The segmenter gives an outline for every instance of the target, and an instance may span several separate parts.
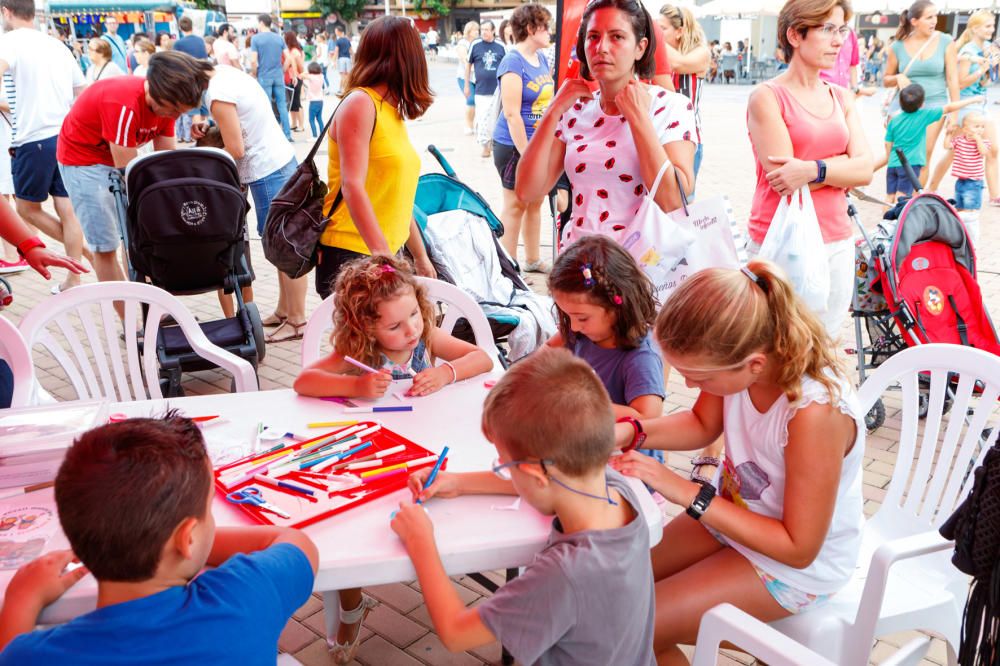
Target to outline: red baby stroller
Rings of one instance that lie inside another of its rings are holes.
[[[898,216],[894,223],[890,218],[880,224],[872,235],[864,234],[864,246],[860,243],[854,308],[859,358],[859,373],[863,382],[865,369],[875,367],[889,356],[905,347],[929,343],[949,343],[972,346],[1000,356],[1000,343],[985,307],[976,277],[976,256],[964,224],[950,203],[936,194],[920,193],[887,214],[887,218]],[[884,408],[875,407],[866,420],[870,430],[878,427],[884,419]],[[861,333],[861,318],[865,320],[871,346],[864,348]],[[921,410],[926,408],[922,399]]]

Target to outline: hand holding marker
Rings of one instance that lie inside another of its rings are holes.
[[[431,471],[424,485],[428,487],[432,485],[449,451],[449,447],[445,446],[442,451],[440,456],[437,462]],[[418,498],[415,504],[422,504],[422,500]]]

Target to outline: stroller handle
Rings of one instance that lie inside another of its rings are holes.
[[[907,176],[915,191],[919,192],[921,190],[921,186],[919,180],[908,161],[902,149],[896,147],[894,150],[902,165]]]
[[[455,177],[456,173],[447,160],[435,145],[431,144],[427,149],[436,159],[441,166],[447,176]]]

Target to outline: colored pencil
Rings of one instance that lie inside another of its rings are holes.
[[[11,498],[30,493],[35,491],[54,486],[54,481],[49,481],[30,485],[19,488],[7,489],[0,491],[0,500]]]

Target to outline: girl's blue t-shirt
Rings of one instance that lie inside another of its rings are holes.
[[[964,98],[982,96],[986,94],[986,89],[982,84],[982,79],[981,77],[968,86],[960,90],[960,98]],[[984,57],[984,50],[974,42],[970,41],[961,48],[958,55],[961,60],[961,56]],[[988,70],[988,66],[973,62],[969,63],[971,72],[981,68],[984,74]]]
[[[547,60],[542,52],[537,52],[539,66],[532,65],[517,49],[512,49],[502,59],[497,69],[498,82],[506,73],[516,73],[522,81],[522,94],[520,114],[525,127],[527,138],[531,139],[535,129],[552,99],[554,90],[553,80]],[[514,145],[505,116],[500,113],[493,135],[493,141],[510,146]]]

